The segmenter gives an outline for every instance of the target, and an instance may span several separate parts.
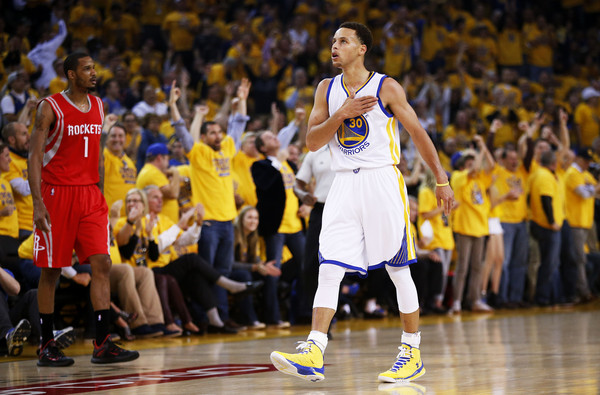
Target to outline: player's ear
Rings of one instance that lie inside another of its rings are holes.
[[[363,43],[360,47],[360,54],[364,56],[366,54],[367,50],[367,46],[364,44]]]

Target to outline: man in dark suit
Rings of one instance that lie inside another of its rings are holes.
[[[302,228],[302,223],[298,215],[299,202],[294,192],[295,176],[292,165],[286,161],[280,161],[277,157],[281,144],[277,137],[270,130],[257,133],[255,144],[258,151],[266,158],[255,162],[251,166],[252,177],[256,186],[257,201],[257,209],[259,213],[259,234],[265,239],[267,260],[275,260],[278,268],[281,264],[282,251],[284,244],[288,247],[298,265],[303,261],[305,238]],[[289,326],[289,323],[281,321],[277,289],[278,278],[267,275],[265,279],[264,292],[265,321],[269,324],[281,327]]]

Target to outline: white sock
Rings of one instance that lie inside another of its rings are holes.
[[[238,293],[244,291],[246,288],[246,284],[241,282],[235,281],[223,276],[221,276],[217,279],[216,284],[218,285],[232,293]]]
[[[210,324],[217,327],[222,327],[225,325],[224,324],[220,318],[218,311],[216,307],[214,307],[207,311],[206,312],[208,319]]]
[[[368,299],[365,305],[365,312],[368,313],[372,313],[377,309],[377,305],[375,297],[370,299]]]
[[[327,334],[319,331],[312,330],[309,334],[307,341],[311,340],[319,347],[323,354],[327,346],[328,340]]]
[[[422,332],[418,331],[414,333],[410,333],[403,331],[401,339],[401,342],[410,345],[410,346],[415,348],[419,348],[420,344],[421,336],[420,337],[421,333]]]

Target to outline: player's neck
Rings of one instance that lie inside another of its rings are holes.
[[[67,96],[73,103],[77,104],[81,104],[86,103],[87,105],[87,90],[83,90],[75,88],[71,86],[64,91]]]
[[[365,68],[363,63],[357,64],[356,64],[343,69],[344,83],[348,88],[353,89],[357,89],[361,87],[367,80],[370,76],[371,72]]]

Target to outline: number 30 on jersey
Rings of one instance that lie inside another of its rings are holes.
[[[345,148],[353,148],[359,145],[366,140],[369,132],[369,127],[367,122],[363,115],[358,116],[358,117],[346,119],[338,129],[337,134],[338,140],[341,146]]]

